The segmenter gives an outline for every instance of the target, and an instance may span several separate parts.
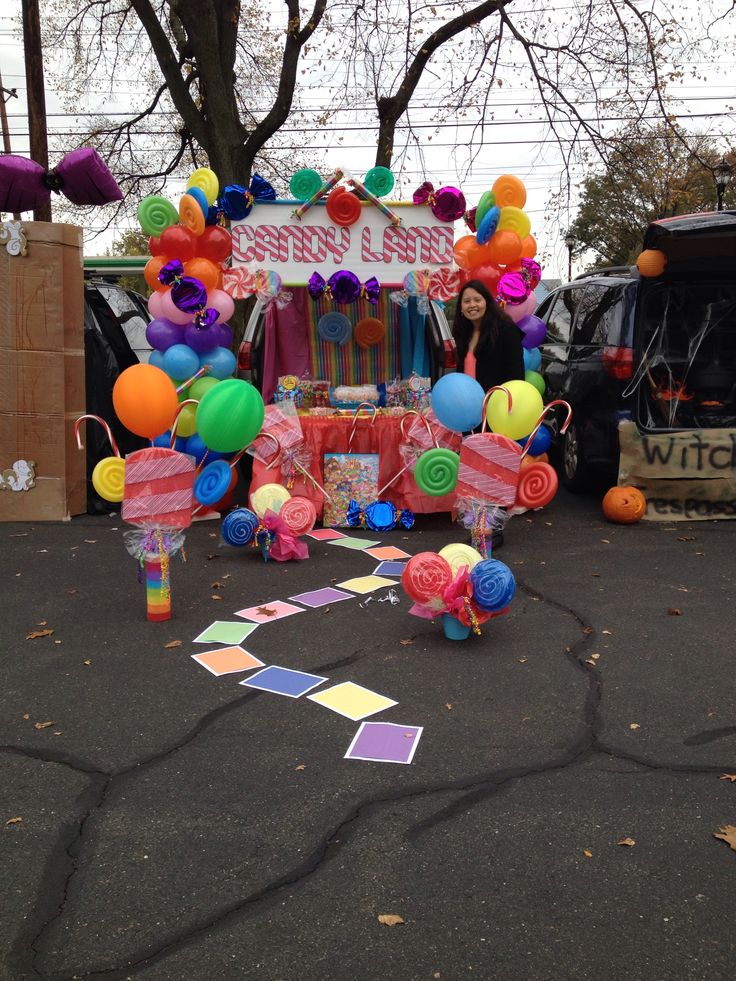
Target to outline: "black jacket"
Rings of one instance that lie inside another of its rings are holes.
[[[522,339],[524,334],[513,322],[503,322],[500,327],[499,333],[495,339],[486,333],[480,338],[475,351],[476,361],[476,378],[484,391],[510,380],[524,380],[525,374]],[[466,350],[462,350],[459,344],[457,354],[458,359],[457,370],[463,372]]]

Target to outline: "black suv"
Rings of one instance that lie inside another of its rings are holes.
[[[736,278],[733,271],[736,258],[736,212],[719,212],[677,217],[653,222],[646,231],[642,248],[663,251],[667,263],[660,276],[639,277],[636,267],[594,271],[556,289],[544,300],[536,314],[548,324],[548,337],[542,348],[542,371],[547,383],[546,401],[561,397],[573,406],[573,422],[562,438],[553,422],[553,455],[563,483],[569,490],[583,490],[604,478],[615,483],[619,461],[618,423],[631,418],[643,434],[683,430],[736,427]]]
[[[638,282],[627,268],[613,268],[584,275],[550,293],[535,313],[547,323],[547,339],[542,348],[542,372],[547,383],[546,400],[563,399],[573,407],[573,419],[565,434],[556,441],[553,453],[564,485],[572,491],[586,490],[598,478],[614,479],[618,468],[618,422],[632,417],[633,403],[630,386],[634,371],[633,333],[635,304]]]

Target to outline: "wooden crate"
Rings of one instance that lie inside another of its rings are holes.
[[[86,510],[86,453],[77,450],[73,435],[73,421],[85,411],[84,302],[82,254],[82,230],[78,226],[38,222],[23,223],[27,244],[27,255],[12,255],[0,245],[0,521],[28,521],[65,520]],[[10,474],[17,460],[32,462],[35,467],[35,484],[30,490],[14,491],[8,487],[17,483]]]

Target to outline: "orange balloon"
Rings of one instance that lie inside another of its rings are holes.
[[[144,277],[147,284],[151,289],[158,292],[163,292],[169,288],[158,280],[158,276],[162,267],[169,261],[168,256],[158,256],[154,256],[148,260],[144,269]]]
[[[521,251],[522,247],[521,240],[517,233],[509,230],[502,230],[494,233],[488,244],[489,255],[492,261],[501,265],[510,265],[517,261],[521,256]]]
[[[523,209],[526,202],[526,190],[522,181],[518,178],[512,175],[501,175],[494,183],[492,189],[495,199],[496,205],[502,208],[506,206],[511,206]]]
[[[185,275],[195,278],[201,281],[209,293],[218,287],[217,286],[221,271],[219,267],[210,260],[202,257],[196,257],[184,263],[184,271]]]
[[[520,460],[520,470],[534,463],[549,463],[549,458],[547,452],[535,456],[527,455]]]
[[[454,244],[454,258],[457,265],[462,269],[470,269],[473,265],[478,263],[473,261],[472,256],[475,251],[479,249],[475,235],[464,235]]]
[[[530,234],[522,239],[522,258],[535,258],[537,251],[537,244],[534,236]]]
[[[176,390],[172,381],[161,369],[149,364],[138,364],[130,367],[122,372],[115,383],[112,394],[114,410],[120,420],[131,432],[149,439],[153,439],[160,435],[171,426],[179,404]]]

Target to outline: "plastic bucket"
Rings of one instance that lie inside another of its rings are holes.
[[[451,640],[466,640],[470,635],[472,627],[464,625],[458,618],[446,613],[442,615],[442,621],[445,637]]]

